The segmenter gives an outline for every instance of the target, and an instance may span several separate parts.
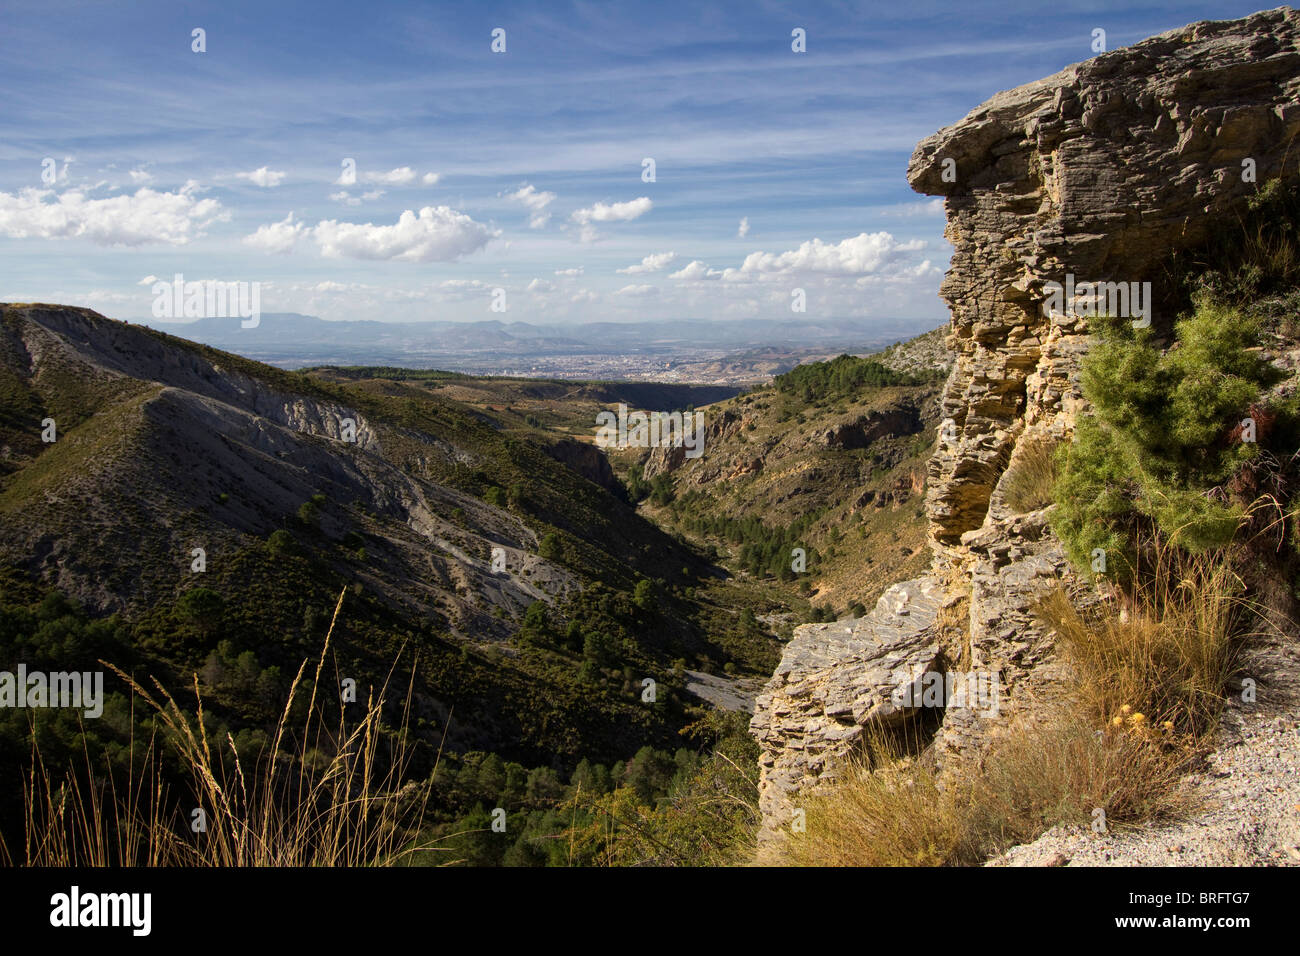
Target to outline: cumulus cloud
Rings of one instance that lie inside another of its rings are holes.
[[[0,234],[15,238],[67,239],[84,238],[104,246],[137,246],[158,242],[182,246],[201,235],[209,224],[230,218],[216,199],[199,199],[200,186],[191,180],[175,192],[157,191],[144,186],[135,192],[101,199],[91,199],[82,190],[74,189],[55,195],[54,191],[26,188],[15,194],[0,191]]]
[[[804,242],[796,249],[777,254],[755,252],[746,257],[739,270],[727,270],[728,279],[737,271],[742,277],[781,276],[804,273],[838,276],[857,276],[875,273],[899,261],[903,254],[923,249],[927,245],[921,240],[898,241],[889,233],[884,231],[871,234],[863,233],[836,243],[827,243],[817,238]]]
[[[422,183],[427,186],[431,186],[437,184],[440,179],[440,174],[434,173],[425,173],[422,178]]]
[[[749,221],[747,217],[743,217],[739,223],[737,235],[738,238],[744,238],[748,235],[749,229]]]
[[[694,260],[680,270],[669,275],[670,279],[690,281],[719,278],[724,274],[720,271],[709,269],[706,264],[699,260]]]
[[[156,282],[160,281],[158,277],[151,274],[141,279],[137,284],[141,286],[151,286]]]
[[[578,277],[584,275],[584,267],[580,266],[561,270],[555,270],[555,275],[563,277]]]
[[[384,173],[363,172],[360,177],[364,182],[389,185],[404,185],[408,184],[416,179],[417,174],[410,166],[403,166]]]
[[[250,182],[259,187],[268,188],[279,186],[287,174],[282,171],[273,171],[264,166],[250,172],[242,172],[236,173],[236,177]]]
[[[140,185],[152,181],[153,177],[151,173],[142,168],[128,171],[133,184]]]
[[[640,197],[627,202],[609,204],[598,202],[592,206],[576,210],[570,215],[573,221],[582,225],[594,222],[631,221],[650,211],[654,203],[647,197]]]
[[[670,252],[648,255],[638,264],[615,271],[620,274],[633,275],[661,271],[677,258],[675,252]]]
[[[555,286],[550,282],[539,278],[535,278],[526,286],[526,292],[543,293],[554,291]]]
[[[592,291],[585,289],[581,289],[571,297],[571,302],[578,304],[591,303],[596,301],[598,297]]]
[[[428,206],[416,212],[405,210],[394,225],[360,224],[327,220],[321,221],[312,231],[322,256],[329,258],[346,257],[370,260],[389,260],[415,262],[449,261],[479,250],[500,233],[447,206]]]
[[[654,203],[647,197],[640,197],[627,202],[609,204],[598,202],[592,206],[579,209],[571,213],[571,220],[581,226],[580,237],[581,242],[590,242],[596,239],[598,234],[593,224],[599,222],[631,221],[650,211]]]
[[[300,240],[310,233],[310,228],[304,223],[295,220],[294,212],[290,212],[284,220],[276,223],[262,225],[251,235],[244,237],[243,242],[265,252],[276,254],[282,254],[290,252],[295,248]]]
[[[527,184],[512,193],[507,194],[505,198],[521,203],[528,208],[531,214],[529,224],[530,228],[539,229],[545,226],[552,216],[544,211],[556,197],[555,193],[547,191],[538,191],[532,184]]]
[[[645,284],[639,285],[631,285],[625,286],[614,293],[615,295],[640,298],[657,295],[659,291],[656,287]]]
[[[913,266],[902,268],[879,274],[863,276],[854,281],[857,288],[864,288],[875,285],[904,283],[919,279],[943,275],[943,270],[934,265],[931,260],[927,259]]]

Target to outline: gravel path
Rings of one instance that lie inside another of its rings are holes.
[[[1208,758],[1207,768],[1189,779],[1202,809],[1186,822],[1160,827],[1148,827],[1135,831],[1094,834],[1088,827],[1054,828],[1032,843],[1018,846],[985,865],[996,866],[1250,866],[1273,865],[1300,866],[1300,712],[1293,707],[1277,708],[1266,714],[1238,704],[1225,713],[1218,749]]]
[[[1053,828],[1031,843],[1013,848],[985,865],[995,866],[1300,866],[1300,643],[1293,623],[1253,637],[1241,658],[1239,672],[1254,679],[1259,688],[1258,701],[1247,705],[1237,697],[1228,699],[1213,753],[1207,758],[1207,766],[1186,780],[1197,804],[1187,820],[1175,824],[1097,834],[1086,826]],[[1291,340],[1279,339],[1271,356],[1275,364],[1290,376],[1275,390],[1282,398],[1294,391],[1300,378],[1300,351]],[[1274,328],[1292,305],[1279,298],[1258,304]]]

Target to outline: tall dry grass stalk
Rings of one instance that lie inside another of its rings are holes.
[[[346,592],[340,595],[311,684],[309,701],[300,734],[291,734],[290,719],[295,699],[303,692],[304,660],[294,679],[270,746],[255,756],[241,754],[229,733],[223,741],[209,739],[197,677],[194,683],[196,714],[192,719],[157,680],[151,693],[131,676],[105,662],[157,716],[163,740],[149,739],[138,770],[119,783],[110,769],[99,777],[88,753],[85,774],[69,771],[56,781],[34,747],[31,770],[23,788],[26,810],[23,862],[35,866],[347,866],[399,865],[428,848],[415,839],[430,795],[426,786],[401,785],[413,755],[407,732],[412,690],[407,691],[400,724],[394,731],[383,724],[383,708],[392,673],[377,694],[371,693],[358,720],[349,721],[344,706],[331,724],[316,693]],[[159,742],[174,749],[191,785],[184,798],[173,799],[163,781]],[[195,809],[204,811],[206,830],[193,833]],[[133,738],[131,766],[136,767]]]
[[[1003,502],[1015,513],[1025,513],[1038,510],[1052,503],[1054,489],[1060,472],[1055,452],[1060,443],[1036,438],[1027,442],[1003,480]]]

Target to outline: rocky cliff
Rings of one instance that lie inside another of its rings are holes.
[[[1044,509],[1021,513],[1007,500],[1005,478],[1036,443],[1065,441],[1084,405],[1078,386],[1079,358],[1087,348],[1086,295],[1054,303],[1052,282],[1076,291],[1082,283],[1120,283],[1148,297],[1132,315],[1163,330],[1184,305],[1165,269],[1172,253],[1203,247],[1225,223],[1234,223],[1250,195],[1267,179],[1300,177],[1296,136],[1300,129],[1300,14],[1284,7],[1235,21],[1197,23],[1067,68],[1048,78],[996,95],[962,120],[919,143],[909,164],[908,179],[917,192],[945,197],[953,260],[939,292],[952,310],[949,343],[958,356],[944,393],[937,446],[929,465],[927,503],[933,561],[928,576],[891,589],[870,616],[857,623],[800,627],[757,705],[752,729],[759,741],[764,838],[789,824],[800,791],[827,781],[874,723],[884,726],[906,718],[891,699],[894,690],[927,670],[970,670],[999,675],[1002,716],[1047,693],[1059,678],[1050,641],[1029,610],[1040,595],[1072,577],[1060,546],[1047,527]],[[977,748],[992,723],[974,708],[947,708],[930,752],[939,762]],[[946,626],[959,615],[966,627]]]

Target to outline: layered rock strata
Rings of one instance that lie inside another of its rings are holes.
[[[1049,638],[1031,610],[1041,596],[1072,577],[1042,509],[1020,514],[1007,499],[1004,479],[1036,444],[1069,440],[1076,418],[1087,411],[1079,387],[1080,358],[1087,348],[1088,283],[1112,283],[1137,295],[1124,303],[1113,284],[1109,302],[1164,331],[1184,305],[1165,268],[1174,253],[1204,246],[1239,216],[1251,195],[1270,178],[1297,179],[1300,167],[1300,14],[1282,7],[1235,21],[1201,22],[1074,65],[1048,78],[996,95],[956,124],[920,142],[908,166],[909,183],[922,194],[945,196],[952,260],[939,292],[952,311],[949,344],[958,355],[943,396],[943,419],[928,474],[927,507],[933,557],[930,577],[901,586],[934,608],[970,599],[966,636],[953,636],[882,604],[864,621],[799,627],[757,706],[752,728],[762,747],[760,791],[766,839],[783,829],[802,792],[828,782],[874,721],[898,721],[904,716],[889,707],[890,688],[913,679],[916,666],[941,667],[944,660],[997,676],[1004,694],[1003,717],[1049,692],[1061,677]],[[939,761],[970,752],[986,740],[989,726],[968,708],[947,708],[931,752]]]

